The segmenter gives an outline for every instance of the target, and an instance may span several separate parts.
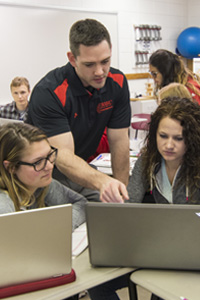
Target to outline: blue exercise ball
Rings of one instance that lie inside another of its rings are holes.
[[[177,42],[177,49],[178,51],[183,57],[191,59],[196,57],[200,57],[197,55],[200,55],[200,28],[198,27],[190,27],[182,31],[178,37]]]

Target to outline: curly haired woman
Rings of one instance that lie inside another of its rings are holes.
[[[156,110],[152,115],[148,134],[146,138],[146,142],[132,172],[128,187],[130,202],[143,202],[144,196],[148,191],[152,195],[156,203],[191,204],[200,204],[200,160],[198,155],[200,152],[200,109],[199,105],[186,98],[169,97],[163,100]]]

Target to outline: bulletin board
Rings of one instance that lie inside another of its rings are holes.
[[[118,67],[118,17],[117,12],[99,12],[75,10],[71,10],[63,8],[42,6],[17,5],[5,4],[0,3],[0,66],[1,77],[0,100],[0,104],[11,102],[10,85],[11,80],[16,76],[24,76],[30,81],[31,88],[49,71],[55,68],[66,64],[68,60],[66,54],[69,49],[69,41],[68,43],[69,30],[72,24],[79,19],[91,18],[96,19],[104,24],[110,32],[112,44],[112,61],[111,63],[113,67]]]

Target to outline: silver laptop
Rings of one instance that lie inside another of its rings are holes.
[[[17,120],[13,119],[3,118],[0,117],[0,126],[1,126],[8,123],[13,122],[24,122],[21,120]]]
[[[200,270],[200,205],[181,205],[159,204],[142,204],[88,203],[86,209],[89,250],[91,264],[95,266],[114,266],[133,267],[152,268],[175,269]]]
[[[72,207],[70,203],[66,205],[62,205],[7,214],[0,215],[0,235],[1,239],[0,246],[0,287],[4,287],[12,285],[46,279],[67,274],[71,272],[71,260],[72,220]]]

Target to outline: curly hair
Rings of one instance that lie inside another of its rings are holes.
[[[181,83],[182,84],[191,89],[196,94],[200,97],[200,91],[192,84],[188,82],[188,78],[190,77],[199,84],[200,84],[200,79],[198,75],[192,72],[187,68],[185,66],[183,61],[180,56],[177,55],[167,50],[161,49],[159,49],[153,53],[150,57],[149,62],[149,64],[157,68],[158,70],[161,74],[163,79],[161,84],[161,88],[173,82]],[[156,88],[156,92],[157,90],[159,88]]]
[[[79,49],[81,44],[85,46],[93,46],[97,45],[103,41],[104,40],[108,41],[107,42],[111,48],[111,41],[109,33],[106,27],[102,24],[96,20],[92,19],[87,19],[83,20],[80,20],[74,23],[71,28],[70,30],[69,37],[70,47],[71,51],[76,58],[79,54]]]
[[[46,135],[39,129],[28,124],[11,122],[4,125],[0,127],[0,188],[8,193],[14,204],[16,210],[20,210],[20,206],[24,206],[27,207],[31,205],[35,202],[35,198],[30,192],[24,184],[18,178],[12,170],[17,170],[19,167],[18,163],[21,159],[23,153],[26,147],[30,144],[34,142],[38,142],[44,140],[48,141]],[[44,207],[44,197],[48,188],[44,188],[37,199],[37,203],[38,207]],[[10,162],[10,163],[8,168],[5,168],[3,162],[6,160]]]
[[[161,156],[157,148],[157,140],[156,136],[158,127],[161,120],[166,117],[179,121],[183,129],[183,136],[186,147],[186,151],[184,155],[181,170],[180,178],[180,182],[186,182],[190,190],[194,187],[200,187],[200,159],[198,155],[200,152],[200,107],[197,103],[193,102],[187,98],[169,97],[162,100],[161,104],[151,116],[151,120],[148,133],[145,141],[145,145],[142,150],[143,156],[143,173],[149,183],[150,181],[152,171],[152,167],[161,162]]]

